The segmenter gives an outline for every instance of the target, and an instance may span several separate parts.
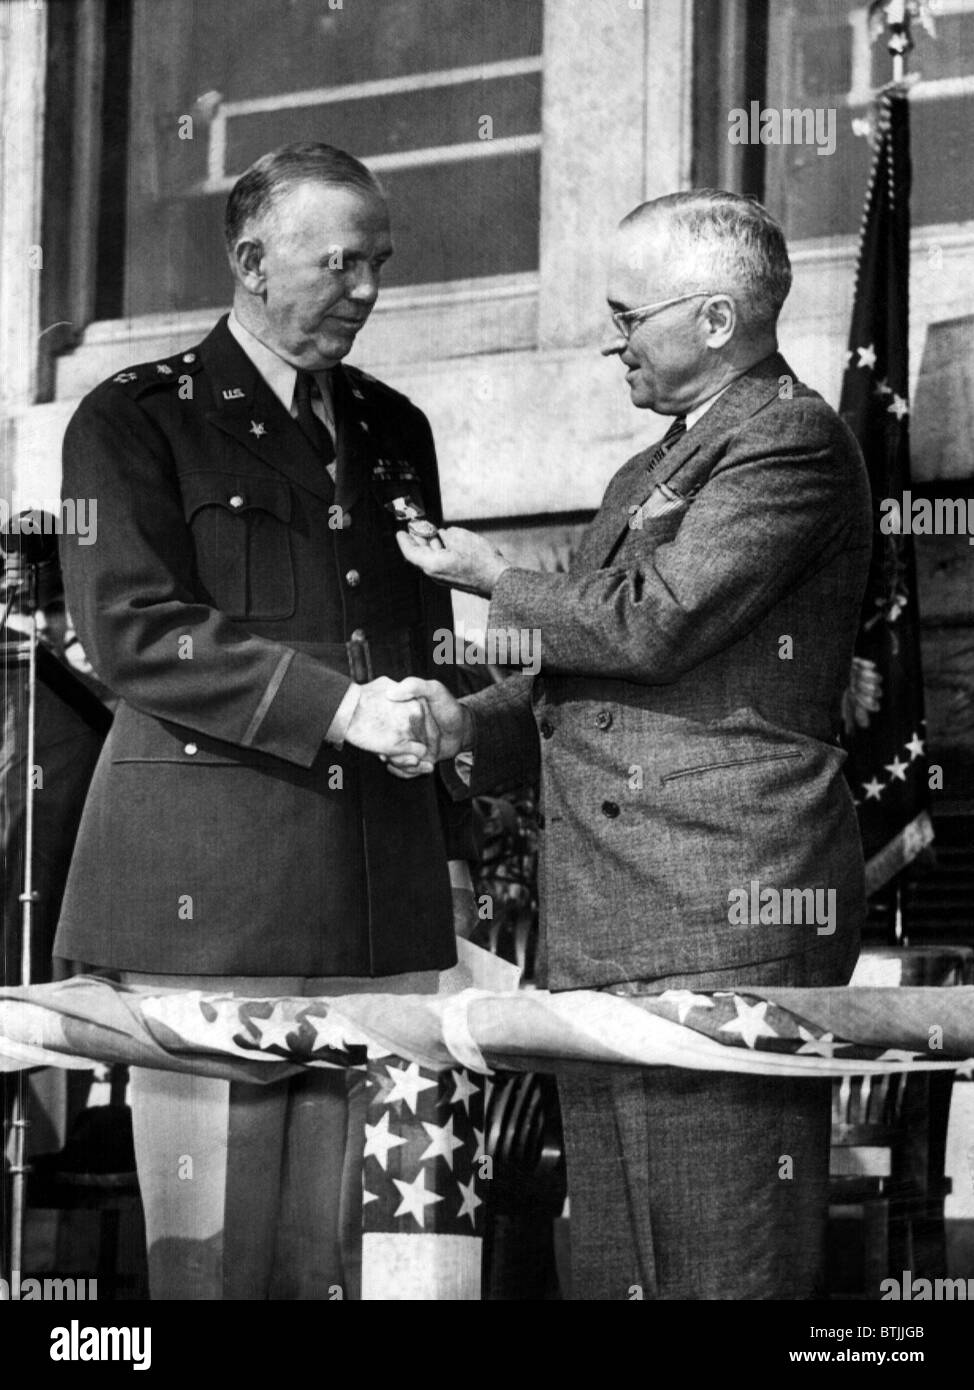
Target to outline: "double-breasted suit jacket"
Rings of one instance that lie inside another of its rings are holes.
[[[506,570],[495,587],[488,620],[493,629],[540,629],[541,669],[470,697],[478,734],[471,786],[474,792],[540,775],[542,802],[541,892],[547,982],[558,990],[719,970],[792,957],[798,984],[806,960],[817,982],[848,977],[865,908],[861,846],[837,737],[841,694],[847,682],[871,547],[868,479],[856,441],[832,409],[774,354],[736,380],[648,474],[646,450],[616,473],[566,575]],[[785,890],[818,890],[825,896],[788,899]],[[759,896],[765,919],[750,911],[753,881]],[[747,922],[731,910],[748,894]],[[823,910],[834,907],[831,932]]]
[[[224,318],[196,349],[119,373],[85,398],[69,425],[64,446],[64,495],[97,500],[97,541],[87,547],[65,536],[61,556],[69,606],[93,667],[122,701],[91,786],[68,883],[55,951],[99,966],[162,973],[251,975],[370,976],[448,967],[455,959],[448,857],[470,857],[469,820],[427,778],[408,782],[390,777],[377,759],[346,744],[340,751],[323,742],[351,678],[443,674],[432,662],[435,631],[453,627],[449,596],[401,559],[389,502],[395,493],[418,501],[437,519],[440,505],[434,448],[427,420],[405,397],[350,366],[333,369],[338,465],[348,489],[340,508],[325,464],[234,339]]]

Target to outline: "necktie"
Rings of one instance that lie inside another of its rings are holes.
[[[311,403],[320,396],[318,385],[312,373],[298,369],[294,397],[297,412],[297,420],[309,442],[326,465],[335,460],[335,449],[330,432],[314,411]]]
[[[647,470],[652,471],[661,461],[677,441],[686,431],[686,417],[678,416],[673,421],[647,463]]]

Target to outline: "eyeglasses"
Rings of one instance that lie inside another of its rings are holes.
[[[610,311],[610,315],[618,333],[628,341],[633,328],[637,323],[670,306],[698,297],[709,297],[717,292],[708,291],[690,293],[648,305],[624,311]]]

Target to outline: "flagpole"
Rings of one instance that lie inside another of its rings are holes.
[[[892,61],[892,81],[894,85],[903,83],[906,76],[907,55],[913,45],[910,30],[909,0],[891,0],[886,6],[887,45]],[[892,932],[894,944],[900,947],[906,946],[904,903],[905,869],[894,878],[892,910]]]
[[[909,0],[889,0],[885,7],[888,34],[887,47],[892,59],[892,83],[900,83],[905,79],[907,55],[913,46],[910,30],[910,16]]]

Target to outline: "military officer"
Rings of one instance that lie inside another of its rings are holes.
[[[215,988],[253,995],[435,989],[439,971],[455,963],[454,900],[469,908],[470,823],[427,778],[393,783],[376,755],[412,758],[424,750],[424,704],[397,694],[399,678],[432,673],[433,632],[453,624],[448,595],[404,561],[396,543],[397,514],[440,516],[434,443],[424,414],[397,392],[343,362],[374,305],[392,244],[386,199],[374,176],[352,156],[321,143],[299,143],[261,157],[237,182],[226,205],[226,243],[234,281],[233,308],[197,347],[120,372],[85,398],[68,427],[64,448],[64,494],[98,499],[98,541],[84,547],[65,537],[62,558],[70,607],[94,669],[121,700],[84,812],[55,950],[136,983]],[[140,1071],[132,1075],[133,1118],[148,1232],[152,1297],[355,1297],[362,1097],[339,1073],[259,1087]]]

